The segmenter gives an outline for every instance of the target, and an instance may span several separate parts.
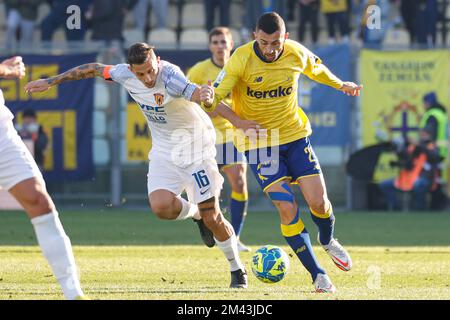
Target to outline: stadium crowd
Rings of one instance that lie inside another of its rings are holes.
[[[132,43],[136,41],[149,40],[157,44],[161,42],[179,45],[194,43],[207,45],[207,31],[218,25],[226,26],[231,28],[238,43],[243,43],[250,39],[257,18],[264,12],[276,11],[288,22],[287,26],[292,38],[311,45],[344,42],[360,43],[370,47],[376,47],[382,44],[402,44],[417,47],[431,47],[446,45],[447,24],[450,20],[447,0],[267,0],[91,0],[0,0],[0,42],[9,50],[13,50],[29,48],[39,42],[92,40],[109,42],[114,41]],[[71,12],[67,9],[73,5],[77,5],[79,9],[79,28],[70,28],[64,27]]]

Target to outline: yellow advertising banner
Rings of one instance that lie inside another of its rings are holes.
[[[447,107],[449,99],[449,70],[450,58],[447,50],[410,51],[398,52],[362,50],[360,62],[361,82],[364,86],[361,103],[362,137],[362,145],[366,146],[375,144],[384,141],[396,141],[401,142],[406,136],[410,139],[417,139],[419,121],[424,112],[422,97],[429,92],[435,92],[440,103]],[[397,169],[390,166],[389,162],[396,159],[395,154],[383,154],[378,164],[374,177],[376,181],[394,177],[397,173]]]
[[[151,148],[151,138],[150,131],[148,127],[147,122],[141,111],[135,102],[129,102],[127,108],[127,115],[126,138],[127,161],[131,161],[132,162],[137,161],[141,162],[144,161],[148,161],[148,154]]]

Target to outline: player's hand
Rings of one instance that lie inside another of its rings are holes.
[[[202,85],[200,88],[200,101],[203,102],[206,107],[210,107],[212,104],[214,100],[214,89],[212,86],[211,80],[208,80],[207,85]]]
[[[260,124],[255,121],[251,120],[240,119],[235,125],[237,129],[238,129],[242,130],[247,137],[252,141],[256,141],[257,139],[266,138],[267,136],[267,129],[262,128]]]
[[[342,87],[339,90],[343,92],[349,96],[360,96],[360,91],[363,87],[362,85],[358,85],[352,82],[344,82]]]
[[[47,79],[39,79],[41,80],[32,81],[26,84],[25,87],[25,91],[28,93],[39,92],[43,92],[48,90],[52,86],[48,83]]]
[[[14,79],[21,78],[26,75],[25,74],[26,70],[21,56],[15,56],[13,57],[5,60],[1,62],[1,63],[5,69],[5,73],[2,77],[6,79]]]

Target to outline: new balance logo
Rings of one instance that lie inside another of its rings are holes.
[[[259,91],[253,90],[248,87],[247,88],[247,95],[258,99],[263,98],[275,98],[287,96],[291,94],[293,90],[292,86],[285,88],[281,86],[278,87],[278,88],[270,90],[263,91]]]
[[[306,250],[306,245],[305,247],[304,245],[300,247],[294,252],[299,253],[300,253]]]

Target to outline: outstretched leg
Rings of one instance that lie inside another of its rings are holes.
[[[311,275],[313,282],[316,280],[318,274],[325,274],[325,272],[319,264],[314,254],[310,241],[309,233],[307,231],[299,214],[299,209],[295,201],[295,197],[287,183],[287,181],[281,181],[272,185],[265,190],[267,194],[279,212],[281,223],[281,231],[287,242],[299,259],[303,265]]]
[[[338,268],[345,271],[351,270],[352,262],[350,255],[348,253],[333,236],[335,219],[330,201],[327,196],[325,182],[321,173],[313,176],[301,177],[298,181],[303,195],[310,208],[311,217],[319,229],[318,241],[330,256]]]

